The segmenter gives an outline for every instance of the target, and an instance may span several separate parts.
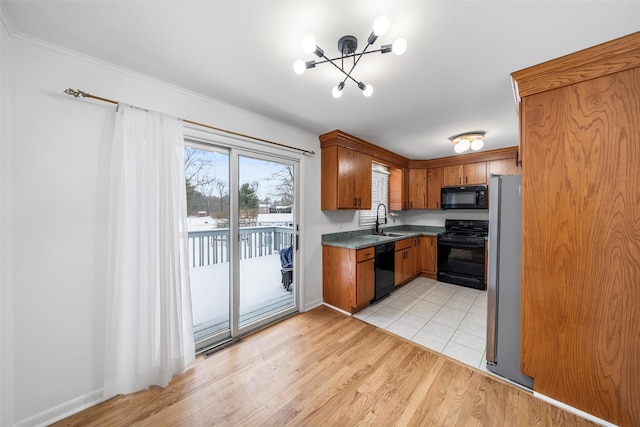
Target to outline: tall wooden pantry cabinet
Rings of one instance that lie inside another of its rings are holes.
[[[620,426],[640,425],[640,36],[639,32],[511,74],[520,113],[523,207],[521,367],[523,372],[533,377],[536,392]]]

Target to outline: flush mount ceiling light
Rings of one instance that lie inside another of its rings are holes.
[[[486,132],[484,131],[473,131],[459,134],[449,137],[450,142],[454,145],[454,151],[457,153],[461,153],[466,151],[470,148],[476,151],[481,149],[484,144],[483,140]]]
[[[340,98],[346,81],[350,79],[359,87],[365,97],[369,97],[373,92],[373,87],[355,79],[351,74],[363,55],[378,52],[383,54],[392,52],[399,56],[406,51],[407,45],[406,40],[401,38],[397,40],[392,44],[384,45],[379,49],[375,50],[367,51],[370,46],[374,44],[378,37],[386,33],[389,26],[389,21],[387,17],[383,15],[376,18],[373,25],[373,31],[367,39],[367,44],[360,53],[356,53],[358,42],[357,38],[351,35],[342,36],[338,41],[338,50],[342,56],[330,59],[326,56],[323,49],[316,45],[315,37],[309,35],[305,36],[302,41],[302,48],[307,53],[313,53],[320,58],[325,59],[320,61],[311,60],[306,62],[301,60],[295,62],[293,67],[295,72],[300,75],[304,73],[306,69],[315,68],[316,65],[324,63],[330,63],[344,74],[344,79],[333,88],[332,93],[335,98]],[[349,61],[346,65],[349,69],[345,71],[345,59],[353,58],[353,62]]]

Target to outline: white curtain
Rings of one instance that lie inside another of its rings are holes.
[[[155,385],[165,387],[174,375],[183,371],[195,359],[188,265],[183,126],[180,119],[119,103],[116,115],[111,166],[111,180],[107,307],[107,340],[105,352],[105,380],[103,397],[107,399],[118,394],[127,394]]]

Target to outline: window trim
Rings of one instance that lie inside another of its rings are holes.
[[[387,166],[372,162],[372,185],[371,208],[370,210],[359,210],[358,224],[360,228],[366,228],[372,227],[375,225],[377,214],[379,204],[383,204],[388,211],[389,189],[389,177],[390,173]]]

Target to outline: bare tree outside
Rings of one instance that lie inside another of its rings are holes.
[[[199,191],[202,191],[204,187],[214,181],[208,175],[208,170],[211,165],[211,161],[206,159],[202,155],[203,151],[189,147],[185,147],[184,153],[185,161],[185,178],[187,185],[192,187]]]
[[[229,216],[228,207],[228,185],[226,179],[221,179],[216,176],[216,170],[220,165],[216,164],[215,155],[210,152],[190,147],[185,147],[184,155],[185,157],[185,175],[187,198],[187,212],[189,216],[204,216],[227,220],[221,223],[226,224]]]
[[[281,206],[289,206],[293,205],[294,199],[294,165],[288,164],[282,164],[281,168],[271,173],[270,180],[273,180],[277,182],[275,188],[269,194],[274,203],[276,203]]]

